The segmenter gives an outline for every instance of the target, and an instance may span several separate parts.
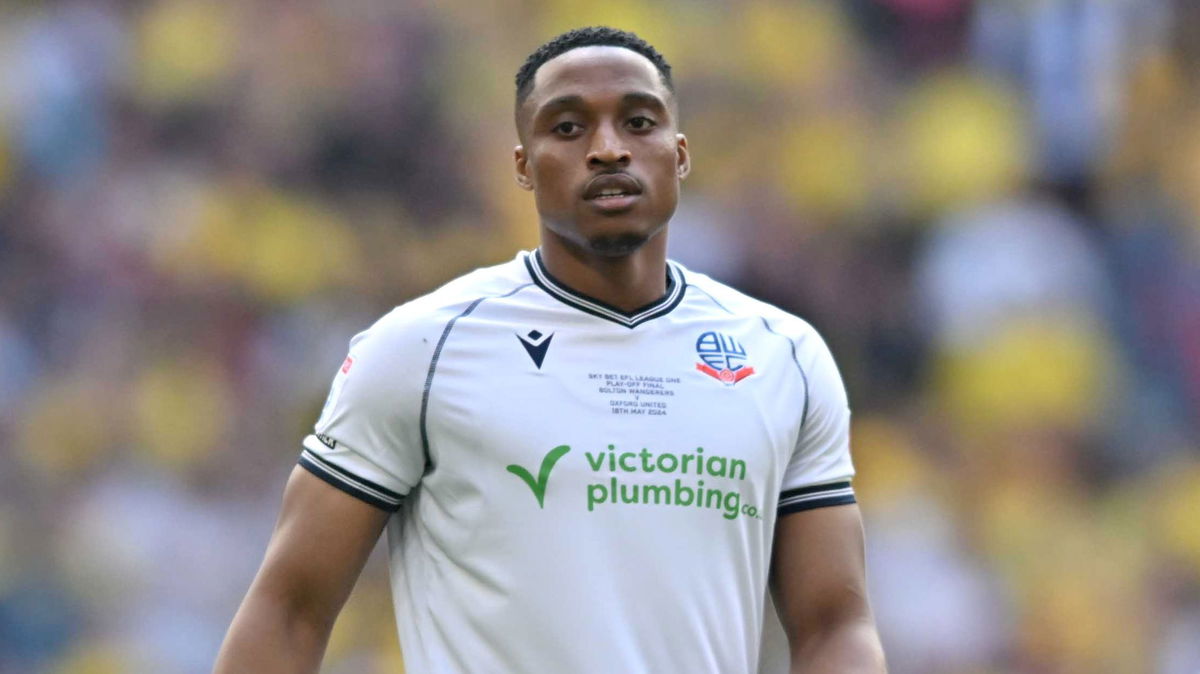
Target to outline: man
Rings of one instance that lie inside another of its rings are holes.
[[[353,340],[320,418],[286,487],[280,519],[263,562],[222,648],[216,672],[316,672],[333,623],[380,531],[387,525],[397,619],[407,671],[422,673],[755,673],[769,580],[790,644],[793,672],[883,672],[883,658],[865,594],[861,521],[851,487],[846,396],[829,351],[810,325],[666,260],[666,228],[690,165],[687,139],[679,133],[670,67],[656,50],[630,33],[591,27],[560,35],[532,54],[517,76],[515,173],[518,185],[533,192],[541,222],[541,247],[506,264],[474,272],[394,310]]]

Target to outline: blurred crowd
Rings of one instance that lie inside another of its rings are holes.
[[[431,0],[28,0],[0,5],[0,672],[61,674],[206,673],[269,538],[283,484],[352,335],[387,310],[463,272],[536,246],[536,211],[511,176],[513,74],[531,49],[566,28],[600,23],[637,31],[673,64],[695,166],[670,232],[672,257],[809,319],[830,342],[850,389],[858,494],[866,518],[872,600],[894,674],[1197,673],[1200,669],[1200,8],[1184,0],[739,0],[735,1]],[[401,672],[383,558],[375,555],[334,632],[325,672]]]

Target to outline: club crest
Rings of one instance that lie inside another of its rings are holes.
[[[696,343],[696,349],[700,362],[696,363],[696,369],[728,386],[732,386],[755,373],[754,368],[745,364],[747,357],[744,347],[730,336],[710,331],[700,335]]]

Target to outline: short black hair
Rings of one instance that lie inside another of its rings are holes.
[[[661,53],[648,43],[634,33],[604,26],[595,26],[574,29],[559,35],[539,47],[531,53],[516,74],[516,103],[518,107],[524,102],[532,90],[534,77],[539,68],[548,61],[573,49],[591,46],[610,46],[628,49],[647,58],[658,70],[663,83],[670,92],[674,93],[674,86],[671,74],[671,67]]]

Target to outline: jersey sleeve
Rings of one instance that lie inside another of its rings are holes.
[[[850,410],[843,382],[828,347],[818,335],[812,333],[805,339],[808,347],[799,351],[806,356],[797,358],[806,382],[806,395],[798,441],[784,475],[778,510],[780,515],[828,506],[856,503],[851,481],[854,471],[850,456],[849,435]]]
[[[404,496],[417,484],[425,469],[425,454],[419,432],[419,412],[424,373],[422,366],[425,340],[406,340],[381,322],[351,340],[349,354],[335,375],[326,402],[312,434],[304,439],[299,464],[325,482],[372,505],[390,511],[398,510]]]

